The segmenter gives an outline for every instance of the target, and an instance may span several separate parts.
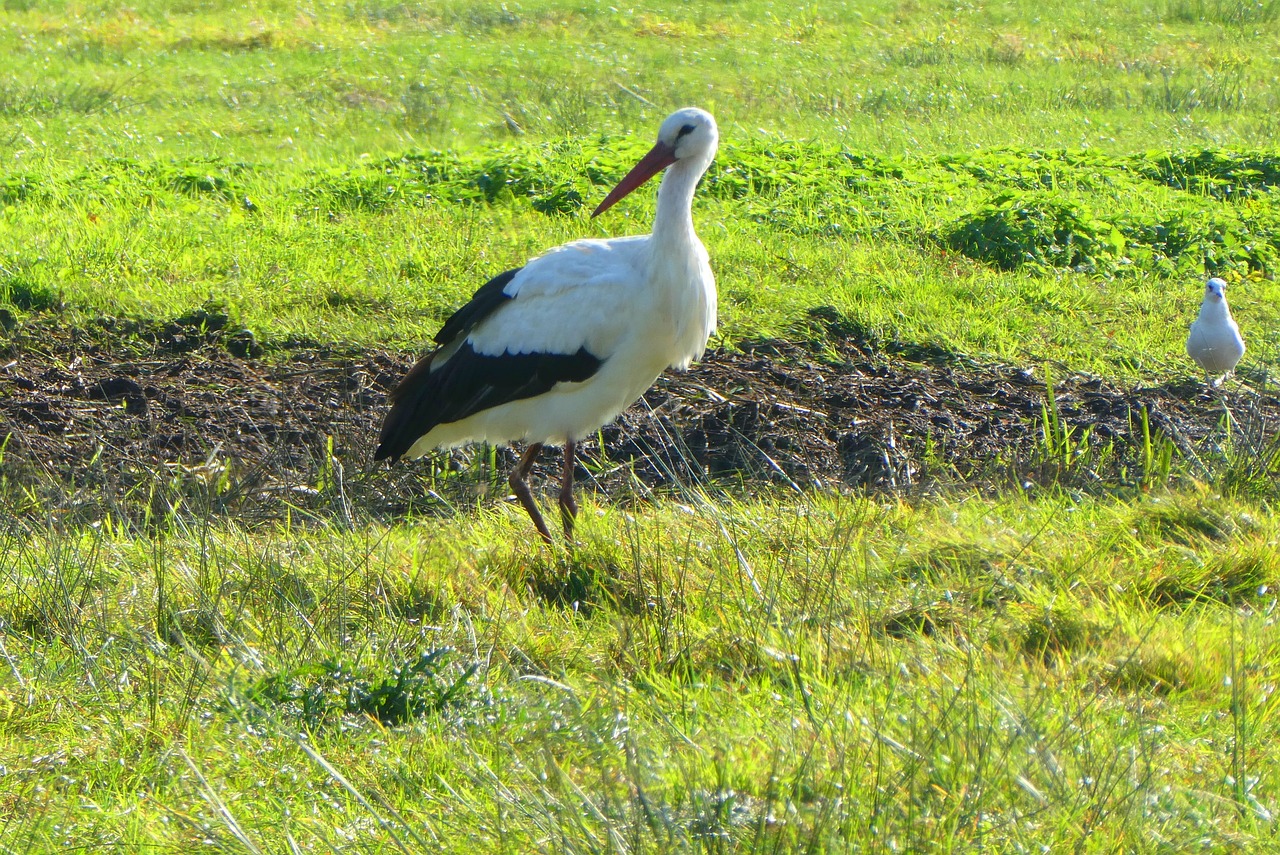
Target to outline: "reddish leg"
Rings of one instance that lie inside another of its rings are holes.
[[[541,443],[536,443],[529,446],[526,450],[515,470],[509,475],[509,484],[521,504],[527,512],[544,541],[549,545],[553,545],[553,541],[545,522],[536,505],[526,479],[542,447]]]
[[[564,458],[559,501],[566,542],[571,542],[575,518],[578,510],[577,504],[573,497],[575,461],[575,444],[574,440],[567,440],[564,449]]]

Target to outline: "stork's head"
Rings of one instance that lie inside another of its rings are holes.
[[[679,110],[667,117],[659,129],[657,146],[666,147],[675,161],[696,158],[705,158],[709,160],[714,154],[718,144],[718,129],[714,118],[707,112],[697,108],[690,107]]]
[[[656,144],[617,185],[592,213],[592,218],[603,212],[665,168],[679,162],[699,163],[699,174],[710,163],[718,144],[718,129],[714,118],[705,110],[689,107],[674,112],[666,118],[660,127]]]
[[[1222,278],[1214,277],[1209,279],[1206,285],[1204,298],[1206,302],[1222,302],[1225,298],[1225,291],[1227,284]]]

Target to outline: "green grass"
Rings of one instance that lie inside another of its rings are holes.
[[[1155,435],[1138,486],[1068,490],[1093,464],[1047,406],[1038,458],[1043,487],[993,494],[955,490],[915,503],[838,494],[700,493],[696,484],[633,505],[586,498],[576,557],[534,550],[519,508],[491,501],[444,515],[373,521],[365,508],[254,527],[162,499],[182,490],[183,471],[131,492],[146,513],[76,513],[89,501],[71,485],[24,482],[0,467],[0,853],[99,848],[243,851],[696,852],[763,851],[1266,851],[1278,849],[1276,451],[1274,432],[1250,422],[1185,456]],[[225,314],[271,349],[301,340],[413,351],[486,278],[566,239],[647,231],[653,194],[641,192],[597,222],[585,214],[644,148],[669,109],[695,103],[716,113],[724,144],[694,209],[721,288],[722,343],[857,335],[891,353],[914,344],[971,359],[1057,365],[1127,382],[1195,375],[1180,351],[1207,273],[1223,273],[1250,349],[1244,368],[1270,370],[1280,355],[1280,150],[1280,4],[1266,0],[1158,0],[1148,4],[895,1],[795,6],[757,1],[624,7],[578,2],[106,3],[2,0],[0,17],[0,344],[10,360],[46,347],[49,324],[97,335]]]
[[[1132,152],[1150,145],[1270,145],[1276,136],[1274,77],[1279,11],[1272,2],[1177,0],[1147,4],[1005,2],[962,7],[940,2],[882,2],[781,8],[754,1],[695,6],[666,2],[626,9],[604,3],[519,2],[418,4],[393,2],[253,3],[72,3],[8,2],[0,46],[12,59],[0,92],[0,111],[19,121],[12,135],[24,152],[123,154],[145,147],[160,154],[322,162],[421,147],[467,147],[524,134],[545,138],[605,131],[651,132],[655,120],[675,104],[696,103],[714,109],[732,137],[776,134],[819,138],[886,153],[956,151],[976,145],[1087,146]]]
[[[1221,152],[1116,156],[1006,150],[969,155],[887,158],[855,154],[831,145],[748,140],[726,144],[700,195],[697,215],[720,281],[723,341],[803,335],[813,308],[827,305],[872,338],[928,345],[975,357],[1015,362],[1049,361],[1114,377],[1151,377],[1188,370],[1180,350],[1207,270],[1235,281],[1230,295],[1251,346],[1250,362],[1276,361],[1280,212],[1271,189],[1280,179],[1280,154]],[[653,202],[631,202],[624,216],[591,223],[585,213],[641,150],[641,140],[611,139],[549,145],[521,144],[469,154],[414,154],[329,169],[286,170],[218,160],[104,160],[55,177],[30,172],[10,178],[10,200],[0,217],[7,239],[0,249],[0,299],[24,313],[57,311],[82,324],[104,315],[168,320],[213,301],[268,343],[305,339],[415,347],[487,277],[572,237],[644,230]]]
[[[61,309],[77,324],[101,314],[167,320],[214,300],[269,344],[299,338],[414,347],[486,277],[569,238],[645,230],[651,208],[646,193],[597,224],[583,216],[644,146],[667,109],[686,102],[713,108],[722,124],[724,147],[698,201],[697,219],[721,283],[724,341],[800,334],[810,308],[830,305],[874,336],[1014,362],[1052,361],[1114,377],[1153,377],[1182,369],[1181,338],[1206,271],[1227,276],[1256,361],[1276,358],[1277,184],[1274,4],[1223,1],[1115,10],[1110,4],[965,8],[918,2],[779,12],[755,2],[695,11],[680,5],[625,12],[605,5],[508,4],[496,13],[483,4],[391,4],[134,6],[10,3],[0,46],[14,58],[0,83],[0,110],[14,126],[0,194],[0,299],[23,311]]]
[[[1256,847],[1274,844],[1277,637],[1271,616],[1280,566],[1272,546],[1280,531],[1265,509],[1192,495],[1139,501],[949,500],[919,508],[826,496],[784,501],[723,501],[634,513],[589,505],[581,553],[571,564],[527,550],[519,508],[392,528],[246,531],[226,522],[169,529],[150,540],[29,529],[4,539],[5,726],[0,732],[0,764],[9,780],[6,837],[43,850],[62,843],[191,846],[282,848],[389,848],[393,837],[451,850],[661,851],[867,847],[1148,849],[1153,843]]]

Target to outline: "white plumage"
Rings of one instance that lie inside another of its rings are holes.
[[[588,239],[567,243],[489,281],[436,334],[437,349],[420,360],[391,395],[393,406],[384,423],[375,459],[420,456],[436,449],[483,441],[499,444],[521,441],[532,443],[509,481],[544,538],[551,539],[524,481],[543,443],[564,444],[566,457],[560,497],[566,533],[569,537],[576,508],[572,496],[574,442],[595,432],[641,396],[666,367],[683,370],[702,355],[716,324],[716,289],[706,253],[693,228],[691,208],[695,187],[716,153],[719,132],[711,115],[694,107],[676,111],[661,124],[656,145],[601,203],[592,216],[598,215],[665,167],[652,234],[604,240]]]
[[[1245,345],[1236,322],[1232,318],[1225,294],[1226,282],[1220,278],[1215,277],[1208,280],[1198,317],[1191,326],[1186,345],[1187,354],[1208,376],[1214,386],[1220,385],[1225,376],[1233,371],[1245,352]]]

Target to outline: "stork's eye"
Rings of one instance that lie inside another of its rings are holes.
[[[680,130],[677,135],[677,140],[688,134],[693,132],[695,130],[695,126],[691,124],[685,124]]]

